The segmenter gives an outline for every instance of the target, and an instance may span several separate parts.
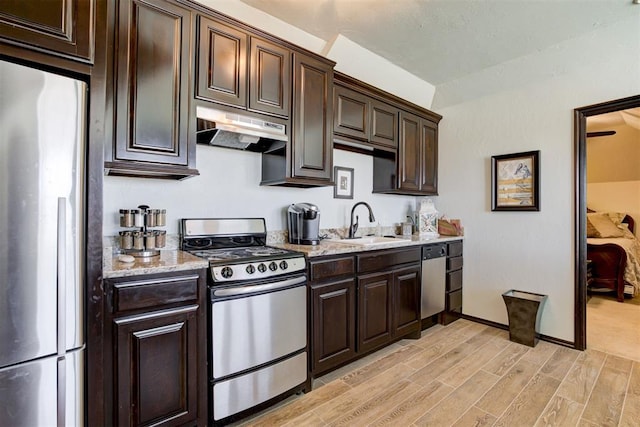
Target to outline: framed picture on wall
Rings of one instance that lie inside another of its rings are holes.
[[[540,184],[539,169],[540,171],[539,151],[531,151],[504,155],[492,156],[491,160],[492,194],[492,211],[540,211]]]
[[[353,199],[354,191],[354,168],[349,168],[337,166],[334,166],[334,198]]]

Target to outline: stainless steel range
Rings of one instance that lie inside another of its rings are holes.
[[[306,262],[303,254],[282,249],[266,246],[266,226],[263,218],[239,219],[181,219],[180,229],[182,249],[200,257],[208,259],[210,264],[209,285],[209,386],[210,416],[213,425],[230,421],[247,414],[258,405],[275,400],[304,389],[309,385],[307,362]]]

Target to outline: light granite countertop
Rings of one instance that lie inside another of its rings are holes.
[[[396,236],[396,241],[388,243],[369,246],[346,244],[321,240],[318,245],[300,245],[285,243],[272,244],[272,246],[304,253],[308,258],[323,256],[343,254],[404,247],[417,246],[434,243],[439,243],[458,240],[462,240],[464,236],[450,236],[434,238],[425,238],[415,234],[410,237],[400,236]]]
[[[136,258],[133,263],[125,263],[118,260],[118,251],[110,247],[105,247],[103,258],[103,278],[112,278],[132,276],[207,268],[209,265],[208,261],[177,249],[160,250],[160,256],[147,258]],[[428,238],[413,235],[410,237],[396,236],[396,241],[371,246],[353,245],[322,240],[318,245],[300,245],[278,242],[272,242],[268,245],[303,253],[309,258],[323,256],[344,254],[423,245],[433,243],[439,243],[458,240],[462,240],[463,236],[451,236],[435,238]]]
[[[180,250],[161,250],[159,256],[146,258],[136,258],[133,263],[125,263],[118,260],[118,254],[113,252],[110,248],[105,248],[103,256],[103,278],[112,278],[150,274],[207,268],[210,263],[206,260],[195,256]]]

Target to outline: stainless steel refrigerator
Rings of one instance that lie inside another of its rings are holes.
[[[0,60],[0,425],[15,426],[84,425],[84,363],[85,345],[83,292],[84,286],[85,163],[86,85],[81,81]]]

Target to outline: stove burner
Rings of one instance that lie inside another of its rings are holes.
[[[254,248],[246,248],[246,251],[250,253],[251,255],[256,256],[265,256],[282,254],[288,252],[285,250],[276,248],[266,247],[258,247]]]
[[[254,247],[229,248],[192,251],[192,254],[213,261],[218,261],[233,260],[256,257],[264,257],[280,255],[288,253],[288,250],[263,246],[256,246]]]
[[[191,252],[196,256],[204,258],[210,260],[226,260],[237,259],[241,258],[241,255],[235,254],[231,251],[225,250],[205,250],[203,251],[197,251]]]

